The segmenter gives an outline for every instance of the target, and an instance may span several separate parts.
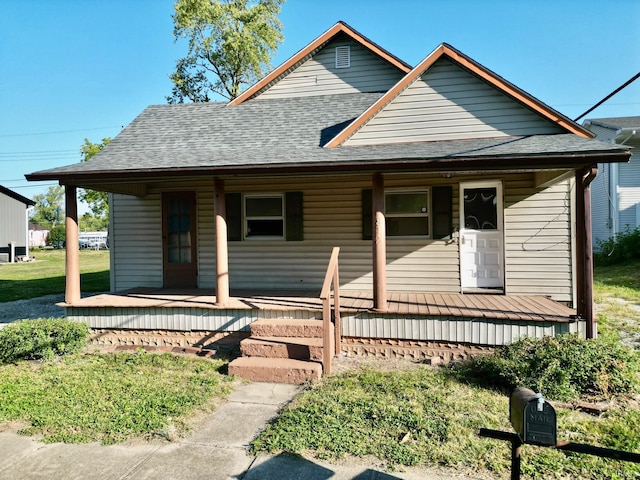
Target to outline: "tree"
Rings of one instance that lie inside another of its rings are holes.
[[[87,212],[82,215],[79,220],[79,227],[81,231],[90,232],[103,231],[107,231],[109,224],[109,220],[107,216],[101,217],[97,217],[92,214]]]
[[[64,195],[64,188],[61,186],[51,186],[46,193],[35,195],[33,199],[36,204],[30,219],[33,223],[50,229],[61,224],[64,213],[63,203]]]
[[[65,225],[61,224],[52,227],[48,235],[47,240],[47,244],[55,246],[57,249],[63,246],[66,239],[66,230]]]
[[[109,209],[107,192],[97,191],[88,189],[84,189],[79,191],[79,198],[89,206],[93,216],[97,221],[108,225],[108,217]],[[107,137],[102,139],[102,143],[93,143],[86,138],[83,145],[80,150],[83,162],[87,162],[96,154],[101,151],[104,147],[110,143],[111,139]]]
[[[252,85],[270,69],[270,59],[283,39],[282,26],[277,17],[284,0],[177,0],[175,4],[174,25],[174,37],[176,42],[181,38],[188,38],[188,56],[177,60],[175,72],[169,75],[174,85],[171,96],[167,97],[168,103],[208,102],[213,93],[228,99],[235,99],[244,87]]]

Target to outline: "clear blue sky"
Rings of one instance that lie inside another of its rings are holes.
[[[27,183],[23,174],[81,161],[79,151],[86,137],[96,143],[104,137],[113,137],[149,104],[163,104],[172,87],[168,77],[177,59],[187,51],[184,43],[174,44],[172,33],[173,0],[0,0],[0,164],[0,184],[30,198],[47,190],[49,183]],[[285,39],[272,63],[277,66],[341,19],[412,66],[418,63],[440,43],[447,42],[490,69],[573,119],[640,71],[640,0],[440,0],[287,0],[280,13]],[[640,116],[640,79],[586,117]]]

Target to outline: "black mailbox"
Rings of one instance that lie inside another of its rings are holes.
[[[530,389],[519,387],[514,390],[510,398],[510,420],[513,427],[518,434],[522,442],[544,446],[555,446],[557,442],[557,426],[555,409],[543,398],[541,394],[537,394]]]

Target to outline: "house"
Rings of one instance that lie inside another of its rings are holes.
[[[29,222],[28,226],[29,230],[29,247],[42,247],[46,246],[47,241],[49,233],[49,230],[36,224]]]
[[[31,173],[28,180],[56,180],[65,186],[67,223],[67,315],[89,323],[101,343],[149,343],[163,345],[210,345],[247,328],[270,344],[270,355],[299,348],[318,358],[316,339],[295,343],[282,338],[289,324],[322,317],[322,356],[333,341],[336,351],[446,359],[453,352],[466,352],[510,342],[523,335],[552,335],[568,331],[594,337],[589,186],[597,163],[627,162],[628,148],[592,139],[595,135],[448,44],[441,44],[414,68],[340,21],[230,103],[149,106],[90,162]],[[77,246],[76,187],[108,191],[110,195],[111,294],[80,299]],[[334,337],[330,332],[330,286],[340,290],[334,296]],[[264,347],[264,340],[249,339],[243,352]],[[268,318],[283,320],[276,329],[262,328]],[[321,356],[326,372],[331,360]]]
[[[7,262],[14,262],[18,256],[28,256],[28,211],[29,207],[34,206],[35,202],[7,188],[0,186],[0,260]]]
[[[632,151],[632,156],[629,163],[598,164],[599,172],[591,187],[592,197],[592,225],[594,242],[596,246],[628,228],[632,230],[640,226],[640,157]],[[640,116],[632,117],[589,119],[584,122],[584,126],[596,135],[597,139],[619,145],[624,145],[633,149],[640,147]]]

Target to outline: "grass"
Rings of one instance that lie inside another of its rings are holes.
[[[110,444],[138,436],[171,438],[184,432],[189,427],[189,418],[198,412],[211,409],[216,400],[226,396],[231,390],[231,377],[221,374],[224,361],[168,354],[151,354],[141,351],[136,353],[97,354],[90,353],[67,357],[53,362],[29,362],[0,366],[0,422],[13,421],[29,424],[20,433],[42,436],[44,442],[82,443],[95,441]]]
[[[440,465],[485,476],[496,474],[504,477],[510,469],[510,445],[505,442],[481,438],[477,434],[480,427],[510,431],[508,397],[502,393],[453,378],[448,370],[419,366],[405,371],[385,372],[369,369],[328,377],[299,396],[282,413],[254,442],[252,447],[255,452],[286,452],[335,459],[348,456],[377,458],[391,467]],[[612,402],[613,407],[601,416],[593,416],[574,410],[558,408],[558,439],[640,453],[640,412],[633,400],[620,398]],[[629,338],[638,333],[640,296],[640,261],[620,267],[605,267],[596,269],[596,299],[600,314],[599,330],[603,334]],[[522,473],[528,478],[572,478],[617,479],[640,478],[640,464],[601,459],[595,456],[564,453],[554,449],[525,445],[522,452]]]
[[[17,300],[33,298],[58,293],[65,293],[65,250],[36,250],[31,253],[37,260],[33,262],[0,265],[0,303]],[[108,291],[110,286],[109,273],[109,250],[80,250],[81,290],[85,292],[91,292]]]

